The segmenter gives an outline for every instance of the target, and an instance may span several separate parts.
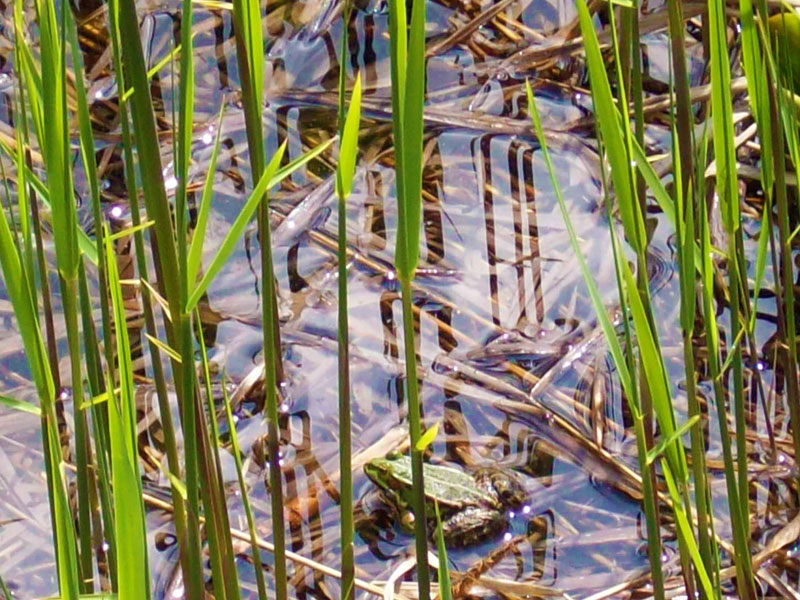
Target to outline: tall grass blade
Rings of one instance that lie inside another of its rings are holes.
[[[267,600],[267,591],[258,541],[258,535],[247,490],[247,485],[244,477],[241,451],[239,445],[237,432],[230,401],[226,386],[222,386],[226,420],[231,442],[231,450],[235,462],[238,482],[241,492],[242,505],[245,512],[252,551],[259,600]],[[226,376],[223,372],[223,382]]]
[[[285,141],[278,149],[270,161],[252,192],[231,226],[223,241],[206,270],[200,282],[194,288],[187,302],[186,312],[192,311],[206,292],[211,283],[235,249],[236,244],[243,234],[250,220],[263,200],[266,191],[282,159],[287,144]]]
[[[530,84],[526,81],[526,91],[531,120],[541,148],[541,153],[546,165],[573,252],[577,260],[593,306],[604,334],[634,421],[639,463],[642,479],[649,556],[650,560],[655,598],[664,599],[663,580],[661,565],[660,528],[656,515],[653,492],[655,487],[651,477],[651,471],[647,466],[647,451],[642,413],[638,401],[638,394],[615,329],[609,318],[598,289],[584,258],[568,212],[546,143],[546,139]]]
[[[724,2],[720,0],[709,0],[709,44],[711,75],[711,99],[716,169],[716,192],[719,197],[723,223],[728,237],[728,273],[730,300],[731,340],[736,339],[742,326],[740,307],[740,263],[736,242],[740,229],[740,219],[732,102],[730,87],[731,76],[727,40],[727,28]],[[731,349],[734,354],[733,369],[733,404],[735,408],[738,467],[735,469],[729,447],[730,442],[722,423],[726,418],[724,391],[719,386],[716,399],[720,422],[720,434],[725,437],[723,448],[728,496],[736,554],[737,586],[741,598],[756,598],[749,548],[749,515],[747,470],[746,466],[745,413],[741,346]],[[706,320],[714,320],[713,313],[706,312]]]
[[[76,204],[72,196],[72,184],[69,116],[67,110],[66,45],[64,41],[68,5],[60,5],[61,19],[57,17],[55,4],[39,0],[36,5],[41,53],[42,97],[50,100],[42,103],[43,128],[38,141],[44,158],[47,184],[54,223],[59,225],[52,229],[69,353],[75,428],[75,458],[77,465],[77,510],[79,529],[80,588],[83,593],[93,592],[93,555],[89,482],[91,458],[88,429],[83,403],[83,362],[78,313],[78,274],[81,259]]]
[[[140,598],[145,599],[150,597],[150,581],[146,550],[148,545],[146,533],[139,464],[136,428],[137,424],[136,404],[125,310],[113,246],[109,240],[106,244],[106,262],[116,335],[117,372],[119,380],[119,395],[113,394],[108,403],[116,532],[115,536],[117,559],[118,592],[120,598]]]
[[[187,275],[187,284],[190,289],[196,280],[202,264],[203,245],[213,194],[213,186],[216,169],[222,130],[222,122],[225,105],[221,105],[217,122],[217,130],[211,156],[209,160],[208,168],[197,216],[197,220],[188,254]]]
[[[349,105],[349,109],[345,112],[346,100],[346,57],[348,50],[348,28],[351,10],[348,2],[344,11],[339,86],[339,122],[340,136],[339,159],[336,176],[336,190],[338,201],[338,247],[337,251],[338,271],[338,325],[337,329],[338,351],[340,490],[340,539],[342,572],[341,597],[348,600],[354,598],[355,588],[354,537],[351,423],[349,352],[348,296],[347,218],[346,202],[351,191],[358,151],[358,136],[360,121],[361,91],[361,76],[357,75]]]
[[[163,180],[160,154],[135,5],[129,0],[110,0],[108,10],[109,25],[118,89],[125,89],[129,79],[133,90],[129,103],[121,97],[120,109],[125,155],[125,177],[134,225],[139,223],[138,193],[134,186],[135,179],[132,137],[128,121],[128,105],[131,109],[144,198],[148,216],[155,224],[150,230],[151,247],[158,259],[155,266],[160,288],[175,318],[164,320],[169,344],[184,351],[186,340],[191,346],[191,331],[188,320],[182,318],[182,293],[179,269],[171,216]],[[185,586],[189,597],[197,597],[202,594],[202,578],[197,576],[202,570],[199,521],[200,509],[198,494],[196,441],[193,389],[185,389],[187,377],[180,364],[173,363],[174,378],[184,430],[187,498],[186,503],[176,488],[172,487],[175,522]],[[158,347],[149,343],[170,471],[178,477],[180,465],[165,380]],[[141,233],[135,233],[134,238],[140,280],[147,280],[147,265]],[[149,298],[143,294],[143,305],[147,329],[154,337],[158,335]],[[192,356],[184,364],[193,366]]]
[[[414,278],[419,256],[419,236],[421,209],[423,114],[426,80],[425,57],[425,31],[426,17],[424,0],[413,0],[410,28],[408,33],[405,0],[390,0],[389,9],[393,133],[395,150],[398,221],[394,261],[401,290],[406,371],[406,391],[411,452],[413,489],[412,507],[415,518],[415,544],[417,557],[418,591],[420,600],[428,600],[430,593],[430,575],[427,565],[427,519],[425,509],[422,453],[415,449],[422,431],[416,359],[416,351],[411,282]]]
[[[44,446],[47,469],[48,492],[54,527],[54,540],[60,596],[68,600],[77,600],[79,593],[79,569],[76,551],[77,543],[67,493],[63,462],[58,442],[59,438],[54,404],[56,392],[44,342],[39,327],[35,298],[31,296],[31,288],[4,211],[0,210],[0,265],[7,295],[12,305],[32,376],[40,401]]]

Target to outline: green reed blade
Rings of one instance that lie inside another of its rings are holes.
[[[202,465],[203,471],[203,502],[206,509],[206,526],[208,530],[209,550],[212,567],[212,579],[217,597],[232,600],[237,600],[241,597],[236,559],[230,534],[230,523],[228,518],[226,496],[226,486],[223,481],[222,468],[220,453],[221,448],[215,401],[211,383],[212,379],[202,324],[199,318],[199,311],[195,310],[195,335],[199,346],[203,388],[206,402],[205,412],[199,408],[197,419],[204,444]]]
[[[653,493],[654,487],[651,477],[651,471],[646,465],[647,451],[643,420],[638,398],[638,394],[615,329],[607,313],[595,281],[586,263],[565,202],[561,190],[547,146],[544,132],[530,84],[526,80],[526,93],[531,121],[539,143],[542,157],[545,163],[568,235],[573,252],[577,260],[593,306],[605,337],[633,418],[639,463],[642,479],[645,514],[648,536],[648,545],[655,597],[660,600],[664,598],[659,524],[657,519]],[[615,251],[615,261],[619,263],[619,252]],[[624,307],[624,298],[620,299]]]
[[[624,390],[629,399],[635,399],[637,395],[633,381],[629,372],[622,348],[617,337],[615,328],[609,318],[595,281],[581,251],[580,243],[574,229],[555,173],[555,169],[546,146],[546,139],[529,81],[526,85],[526,91],[531,120],[541,148],[541,154],[547,168],[566,228],[572,249],[577,260],[600,324],[606,337],[613,360],[619,371],[620,380]],[[634,404],[631,409],[634,414],[638,414],[639,410],[638,406]]]
[[[677,218],[674,224],[678,241],[677,254],[680,289],[680,323],[683,335],[683,350],[685,381],[689,419],[688,423],[696,423],[690,429],[690,436],[692,463],[691,470],[694,483],[694,500],[697,517],[698,543],[704,571],[712,579],[712,586],[718,598],[719,566],[716,542],[709,534],[712,521],[705,457],[705,443],[701,411],[697,395],[694,344],[695,321],[697,312],[696,273],[701,273],[702,268],[699,258],[699,252],[696,246],[694,219],[695,209],[691,198],[703,196],[696,193],[693,185],[684,186],[683,161],[678,159],[675,163],[674,172],[675,182],[674,189]],[[678,129],[673,111],[671,111],[673,148],[679,148]],[[702,588],[704,583],[699,579],[701,571],[695,570],[698,585]],[[686,547],[685,540],[681,547]]]
[[[193,234],[187,260],[187,284],[190,289],[197,278],[202,262],[203,245],[213,194],[213,187],[221,138],[223,117],[225,108],[224,102],[220,108],[217,123],[217,130],[214,144],[208,166],[201,199],[198,211],[196,224]]]
[[[79,569],[76,551],[77,543],[68,498],[61,450],[58,444],[58,432],[54,406],[56,392],[43,338],[39,329],[36,300],[31,295],[31,287],[27,280],[34,275],[25,271],[4,211],[0,209],[0,265],[7,294],[12,305],[30,369],[37,391],[43,416],[42,420],[44,453],[47,466],[48,491],[54,526],[54,540],[59,588],[62,597],[68,600],[78,599],[79,590],[78,575]]]
[[[389,11],[392,105],[398,220],[394,261],[401,290],[406,372],[405,379],[411,452],[413,489],[412,506],[415,517],[415,546],[418,559],[418,593],[420,600],[428,600],[430,593],[430,575],[427,563],[427,524],[424,490],[422,453],[415,449],[422,431],[411,284],[418,264],[421,208],[423,117],[426,79],[425,56],[425,31],[426,17],[424,0],[412,0],[410,28],[408,34],[405,0],[390,0]]]
[[[96,465],[94,476],[93,487],[97,489],[99,500],[99,512],[96,497],[92,496],[93,501],[92,510],[95,520],[99,522],[98,512],[102,519],[95,528],[95,537],[106,541],[104,547],[96,552],[98,562],[105,561],[108,565],[108,581],[104,588],[114,590],[117,582],[114,518],[112,507],[111,474],[107,464],[110,453],[110,445],[108,431],[107,396],[105,385],[95,324],[85,265],[82,265],[79,275],[80,298],[87,376],[92,397],[82,408],[91,408],[91,421],[94,438]],[[98,237],[102,237],[102,232],[98,230]]]
[[[346,201],[351,191],[357,158],[361,107],[361,76],[357,75],[345,118],[346,96],[345,92],[346,76],[345,60],[348,50],[347,30],[351,11],[349,2],[343,14],[343,35],[341,45],[341,60],[339,86],[339,104],[338,108],[340,136],[339,158],[336,176],[336,190],[338,201],[338,246],[337,250],[338,288],[337,332],[338,354],[340,489],[340,513],[341,517],[340,536],[342,575],[341,587],[343,599],[354,599],[355,585],[353,494],[352,472],[351,411],[349,356],[348,292],[347,220]]]
[[[731,336],[734,340],[743,324],[740,304],[741,258],[737,249],[737,237],[741,235],[733,112],[730,83],[731,79],[725,6],[721,0],[709,0],[709,55],[711,70],[711,100],[715,158],[717,173],[715,182],[723,222],[728,240],[728,272],[730,299]],[[740,347],[733,349],[733,404],[735,408],[738,466],[736,474],[729,451],[724,453],[734,540],[736,549],[737,585],[741,598],[754,598],[756,594],[749,549],[749,497],[746,462],[746,433],[742,354]],[[725,410],[725,396],[716,393],[717,408],[722,423]],[[713,314],[706,312],[707,319],[714,320]],[[720,435],[728,435],[721,428]],[[734,511],[733,503],[739,503]]]
[[[51,204],[53,222],[59,225],[52,228],[70,359],[75,428],[75,458],[77,466],[77,511],[79,526],[81,592],[88,593],[94,590],[93,563],[93,551],[91,535],[89,476],[91,461],[88,427],[85,411],[80,408],[83,403],[83,374],[78,312],[78,274],[81,259],[77,233],[79,229],[76,207],[72,194],[70,128],[66,102],[67,92],[65,30],[65,12],[70,9],[65,5],[61,6],[61,20],[57,18],[55,4],[39,0],[36,5],[41,50],[42,96],[51,100],[43,103],[44,135],[39,141],[45,164],[46,178]]]
[[[14,600],[14,597],[11,592],[7,585],[2,577],[0,577],[0,589],[2,592],[5,600]]]
[[[685,32],[686,26],[682,10],[682,3],[678,0],[668,0],[668,28],[670,40],[671,59],[670,66],[675,92],[675,98],[677,134],[677,147],[679,151],[679,159],[682,176],[681,188],[680,192],[684,198],[688,197],[694,181],[694,171],[692,167],[693,129],[694,122],[692,112],[690,82],[688,73],[685,43]]]
[[[715,300],[713,296],[714,269],[711,260],[712,249],[709,230],[708,216],[705,211],[699,211],[700,218],[701,256],[703,261],[702,288],[703,311],[705,316],[706,344],[708,351],[708,368],[710,377],[714,384],[719,428],[725,468],[725,477],[728,495],[728,504],[737,556],[733,557],[738,577],[742,582],[738,584],[746,589],[748,584],[744,581],[745,573],[744,563],[749,563],[749,547],[742,543],[741,515],[738,494],[737,482],[725,407],[726,395],[720,379],[719,353],[720,349],[719,334],[715,311]],[[745,591],[745,598],[749,597]]]
[[[767,106],[762,117],[765,128],[769,128],[772,141],[772,162],[775,186],[773,203],[778,209],[778,227],[780,243],[778,250],[780,260],[776,261],[773,253],[773,269],[776,288],[782,291],[778,305],[778,331],[785,348],[781,358],[786,373],[795,373],[798,367],[797,346],[794,309],[788,308],[795,305],[794,294],[791,241],[792,236],[789,232],[789,217],[786,188],[786,163],[782,158],[785,154],[787,145],[791,163],[796,171],[800,161],[796,107],[797,97],[790,94],[780,83],[787,77],[786,85],[791,88],[796,87],[796,73],[787,73],[788,27],[782,27],[781,35],[774,35],[771,19],[769,31],[765,26],[763,20],[759,19],[758,26],[768,80],[764,86],[767,90]],[[786,377],[787,401],[792,425],[793,443],[796,453],[800,453],[800,392],[796,378]],[[772,233],[771,220],[772,205],[769,209],[765,203],[762,227]],[[759,15],[768,15],[766,1],[758,0]],[[785,25],[785,20],[796,15],[783,14],[774,17],[779,25]],[[770,41],[770,33],[775,39],[778,56],[773,56]],[[788,26],[794,28],[798,20],[794,17]]]
[[[426,20],[425,3],[421,0],[413,0],[407,55],[405,86],[400,85],[398,93],[404,94],[402,105],[402,154],[397,157],[398,165],[397,177],[403,179],[403,195],[398,197],[398,229],[395,262],[398,279],[410,281],[414,276],[419,257],[419,236],[421,217],[423,116],[426,77],[425,70],[425,26]]]
[[[453,596],[451,580],[445,543],[439,508],[438,501],[434,503],[437,528],[436,529],[436,538],[438,558],[438,582],[439,596],[440,600],[452,600]]]
[[[253,182],[258,180],[265,165],[263,141],[262,121],[264,77],[264,41],[262,27],[260,3],[256,0],[233,0],[233,15],[237,62],[241,81],[244,111]]]
[[[253,557],[255,574],[259,600],[267,600],[267,590],[264,575],[264,571],[260,553],[260,547],[258,543],[258,536],[245,480],[242,462],[242,455],[239,444],[237,432],[227,388],[224,384],[222,389],[226,420],[231,442],[231,451],[235,461],[238,483],[241,493],[242,504],[245,514]],[[226,381],[226,376],[223,371],[222,380]]]
[[[17,411],[24,412],[37,416],[41,416],[42,412],[40,407],[29,402],[15,399],[4,395],[0,395],[0,404]]]
[[[288,142],[284,142],[276,151],[250,195],[228,231],[222,243],[208,266],[200,282],[196,285],[187,302],[186,313],[191,312],[205,293],[213,280],[233,252],[238,241],[241,237],[259,205],[264,198],[265,193],[283,157]]]
[[[75,78],[75,85],[77,101],[80,150],[84,169],[89,185],[95,236],[94,255],[89,257],[97,267],[98,288],[103,291],[108,287],[104,261],[96,259],[103,254],[104,245],[103,234],[105,230],[101,207],[100,188],[97,174],[94,142],[85,85],[84,86],[82,53],[79,45],[76,25],[71,11],[66,11],[67,29]],[[113,529],[112,501],[107,457],[110,456],[107,407],[92,411],[91,421],[95,432],[95,443],[97,462],[97,481],[104,526],[109,533],[101,538],[107,540],[111,580],[116,582],[116,572]],[[85,267],[82,263],[80,271],[81,311],[83,319],[84,347],[87,357],[87,373],[92,394],[100,394],[104,384],[89,294]],[[107,346],[111,346],[112,333],[111,318],[108,294],[100,293],[102,329]],[[84,245],[79,242],[85,255]],[[112,355],[107,352],[107,360]]]
[[[236,243],[243,233],[264,195],[267,190],[273,187],[289,175],[306,164],[325,150],[334,140],[328,140],[282,168],[278,168],[288,142],[286,141],[281,145],[271,159],[253,191],[229,230],[220,247],[207,268],[201,280],[193,290],[187,302],[186,311],[191,312],[205,293],[215,277],[235,248]]]
[[[174,315],[180,314],[179,287],[177,252],[168,200],[164,185],[162,164],[152,103],[138,28],[139,21],[133,0],[112,0],[110,12],[114,12],[117,19],[115,26],[119,29],[122,57],[127,73],[134,90],[130,103],[131,114],[136,138],[137,156],[140,169],[142,190],[149,218],[156,221],[151,233],[158,257],[159,285],[163,287],[163,294],[169,303]]]
[[[627,261],[621,260],[622,271],[625,278],[628,295],[627,299],[633,321],[642,367],[662,434],[668,438],[674,436],[677,429],[671,402],[671,396],[664,362],[657,344],[657,332],[653,330],[642,300],[638,293],[634,290],[638,287]],[[682,446],[676,441],[667,447],[665,453],[671,465],[681,465],[685,470],[685,462],[680,451]]]
[[[20,67],[24,61],[18,59],[28,50],[22,31],[22,2],[14,2],[14,38],[15,72],[19,81],[15,117],[17,150],[13,155],[17,171],[18,195],[18,209],[26,213],[20,220],[23,238],[19,255],[14,255],[11,248],[6,247],[5,256],[0,256],[0,263],[6,280],[8,296],[12,303],[23,338],[23,344],[40,400],[42,411],[41,425],[43,452],[59,589],[65,597],[72,598],[77,595],[79,582],[75,532],[72,525],[72,517],[66,497],[61,448],[57,442],[59,438],[57,420],[54,408],[56,388],[60,388],[58,361],[48,277],[37,202],[28,189],[30,158],[28,139],[28,114],[25,91],[30,79],[42,84],[34,67],[29,72]],[[36,240],[35,255],[39,270],[45,328],[47,332],[47,350],[45,351],[38,323],[38,293],[34,261],[33,236]],[[18,275],[27,286],[27,296],[8,281]],[[39,102],[33,109],[37,126],[37,132],[41,133],[41,107]],[[6,222],[0,229],[9,229]],[[31,217],[28,225],[28,210]]]
[[[356,78],[351,97],[346,119],[341,135],[341,143],[339,153],[339,164],[337,170],[337,196],[342,201],[346,200],[351,191],[358,151],[358,137],[360,122],[362,87],[360,73]]]
[[[704,597],[709,598],[718,597],[704,567],[704,562],[701,556],[697,545],[695,542],[694,537],[689,519],[682,507],[682,499],[674,480],[667,460],[662,460],[662,471],[668,487],[668,490],[673,502],[673,511],[676,519],[678,534],[687,546],[689,552],[701,584]]]
[[[584,0],[577,0],[576,4],[581,32],[583,37],[587,66],[589,70],[594,108],[598,125],[607,151],[613,185],[627,239],[638,255],[645,239],[641,215],[634,210],[634,192],[626,141],[623,135],[623,129],[630,129],[630,125],[621,119],[615,105],[599,44],[590,13]]]
[[[161,163],[153,117],[138,29],[135,7],[130,4],[121,7],[119,0],[109,0],[108,23],[113,52],[114,69],[119,90],[125,88],[126,77],[123,68],[123,59],[134,84],[132,97],[135,137],[139,144],[137,156],[147,162],[141,165],[145,204],[156,225],[150,232],[151,246],[158,256],[156,270],[161,287],[177,320],[166,319],[167,336],[173,346],[180,338],[180,282],[175,279],[178,275],[177,255],[172,239],[171,217],[160,171]],[[179,492],[171,486],[176,531],[180,553],[179,558],[188,597],[200,597],[202,585],[202,565],[199,523],[200,511],[197,489],[197,474],[196,437],[193,426],[193,412],[184,409],[190,402],[182,377],[175,376],[174,380],[182,415],[187,415],[184,424],[184,460],[180,461],[163,366],[158,348],[150,342],[149,347],[169,467],[174,476],[179,476],[182,462],[185,468],[188,501],[184,502]],[[140,222],[138,192],[135,187],[136,173],[133,151],[134,134],[130,131],[128,104],[123,98],[120,103],[126,185],[134,226]],[[140,281],[146,282],[148,278],[147,264],[143,236],[138,232],[133,235]],[[155,337],[158,333],[149,295],[142,295],[142,302],[147,330]],[[181,365],[173,364],[174,373],[181,374]],[[193,357],[186,360],[185,364],[193,364]]]
[[[607,74],[602,62],[601,52],[588,9],[583,0],[579,0],[578,9],[592,86],[594,107],[609,161],[616,198],[627,236],[637,254],[640,270],[646,267],[644,252],[647,238],[644,234],[643,218],[632,184],[634,170],[631,163],[634,156],[633,149],[636,145],[627,119],[621,117],[612,98]],[[663,434],[668,435],[675,430],[675,419],[670,399],[669,385],[658,345],[657,335],[653,331],[653,325],[647,316],[648,325],[645,331],[637,329],[637,341],[642,351],[646,351],[648,360],[657,371],[647,371],[648,380],[657,389],[649,390],[653,396],[656,415]],[[682,446],[675,444],[668,452],[674,472],[678,474],[680,482],[684,482],[686,478],[686,464]],[[646,285],[639,283],[635,301],[640,302],[645,317],[649,312],[650,303],[649,291]],[[634,296],[633,292],[629,290],[629,295]],[[626,226],[626,214],[629,222]],[[656,396],[661,401],[655,402]]]
[[[194,109],[194,73],[192,31],[192,0],[183,0],[181,12],[181,44],[179,88],[178,92],[179,106],[177,137],[173,143],[175,150],[175,174],[178,184],[175,196],[175,219],[178,266],[182,275],[180,289],[180,301],[184,306],[191,286],[187,273],[188,266],[187,253],[188,218],[187,191],[192,145]],[[187,380],[190,376],[190,369],[185,365],[184,376]],[[173,114],[173,136],[175,131]]]
[[[116,336],[117,373],[119,380],[119,394],[109,399],[109,425],[115,512],[118,589],[120,598],[140,598],[145,599],[150,597],[150,580],[147,559],[147,543],[144,506],[141,497],[141,480],[136,429],[137,425],[136,403],[125,309],[113,245],[107,239],[105,257]]]
[[[694,415],[680,426],[670,435],[662,438],[654,448],[647,453],[647,465],[651,464],[664,454],[667,447],[679,440],[690,431],[691,428],[700,422],[700,415]]]

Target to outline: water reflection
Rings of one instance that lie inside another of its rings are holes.
[[[511,516],[507,535],[449,554],[455,571],[481,576],[486,595],[537,594],[540,586],[570,594],[587,594],[644,574],[643,531],[629,413],[572,252],[538,146],[530,134],[521,78],[532,75],[547,124],[566,130],[583,121],[590,109],[580,62],[565,56],[538,59],[519,72],[504,68],[529,47],[546,47],[550,34],[570,25],[574,3],[560,0],[515,3],[462,41],[428,58],[428,126],[426,130],[421,265],[413,296],[426,424],[443,423],[429,460],[469,470],[492,464],[515,470],[525,486],[529,501]],[[392,263],[397,213],[389,116],[389,72],[386,3],[360,2],[351,16],[348,56],[340,57],[342,27],[338,3],[282,3],[265,16],[268,86],[263,120],[268,153],[288,141],[287,162],[336,132],[335,86],[340,68],[363,75],[366,108],[361,137],[362,158],[347,209],[355,479],[358,507],[357,564],[364,579],[384,581],[412,550],[411,538],[394,527],[362,470],[364,462],[406,444],[401,307]],[[281,409],[281,457],[291,549],[324,565],[338,565],[338,453],[336,411],[336,205],[332,175],[336,157],[328,153],[296,173],[270,196],[286,370]],[[261,538],[271,537],[261,364],[259,239],[251,227],[200,306],[215,372],[215,399],[222,385],[231,387],[239,442],[247,456],[246,477]],[[220,105],[225,107],[213,205],[204,246],[207,260],[218,247],[252,186],[229,11],[198,6],[195,13],[196,127],[191,177],[195,192],[206,173]],[[0,476],[3,507],[4,578],[24,596],[51,594],[54,589],[45,502],[35,419],[22,422],[3,413],[0,446],[9,466]],[[776,298],[764,290],[755,331],[763,346],[749,357],[747,421],[770,442],[753,444],[765,467],[752,478],[751,499],[766,527],[781,527],[792,499],[786,480],[796,475],[778,459],[787,446],[787,421],[774,340]],[[548,141],[578,237],[609,313],[617,319],[615,282],[605,209],[593,139],[554,131]],[[99,164],[109,219],[126,219],[115,88],[105,49],[86,45],[93,109],[103,124]],[[683,378],[671,231],[661,215],[653,215],[649,279],[671,382]],[[148,513],[152,575],[159,597],[180,597],[182,586],[169,514],[153,507]],[[144,383],[137,392],[147,493],[163,498],[168,485],[158,467],[164,443],[152,389]],[[155,65],[176,44],[177,6],[145,7],[142,28],[149,65]],[[4,346],[0,353],[0,390],[15,396],[27,373],[9,309],[0,303]],[[429,1],[429,43],[441,42],[485,7]],[[170,64],[152,79],[165,156],[170,154],[174,83]],[[306,566],[292,565],[291,582],[295,596],[337,597],[338,581]],[[720,450],[710,384],[699,382],[710,470],[720,473]],[[650,92],[664,82],[664,35],[647,38]],[[236,544],[245,597],[254,597],[252,554],[241,539]],[[240,496],[232,485],[228,499],[233,527],[245,530]],[[717,476],[714,491],[720,533],[726,533],[724,491]],[[790,548],[770,569],[780,574],[797,566],[796,548]],[[135,277],[128,239],[119,255],[126,279]],[[748,220],[747,254],[752,256],[761,223]],[[647,135],[662,146],[669,132],[654,125]],[[138,375],[148,375],[148,358],[136,347]],[[2,122],[13,125],[1,80]],[[675,406],[685,413],[685,389],[676,384]],[[769,394],[771,413],[763,416],[757,404]],[[676,565],[675,553],[668,546],[666,564]],[[223,449],[223,468],[232,457]],[[229,433],[221,419],[223,443]],[[140,300],[131,289],[131,306]]]

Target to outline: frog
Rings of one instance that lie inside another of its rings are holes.
[[[525,490],[516,475],[510,470],[497,467],[483,467],[470,472],[448,466],[423,463],[426,511],[429,536],[434,537],[436,521],[434,504],[438,504],[445,545],[452,548],[462,548],[492,539],[508,528],[509,522],[506,510],[520,507],[526,500]],[[365,474],[378,488],[384,502],[394,511],[401,530],[408,534],[414,534],[414,514],[411,509],[412,497],[411,457],[395,452],[391,452],[384,457],[371,460],[364,467]]]

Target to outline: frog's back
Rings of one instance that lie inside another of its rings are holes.
[[[431,500],[436,500],[440,505],[461,508],[469,506],[486,506],[495,507],[499,504],[495,495],[489,493],[477,485],[473,476],[458,469],[444,466],[426,464],[424,470],[426,496]]]
[[[501,506],[496,494],[494,494],[485,486],[478,485],[474,477],[470,474],[455,468],[425,463],[423,467],[425,492],[426,499],[430,502],[437,502],[442,509],[462,509],[471,506],[497,508]],[[410,490],[413,486],[410,456],[405,455],[390,458],[392,476],[397,482],[402,484]]]

